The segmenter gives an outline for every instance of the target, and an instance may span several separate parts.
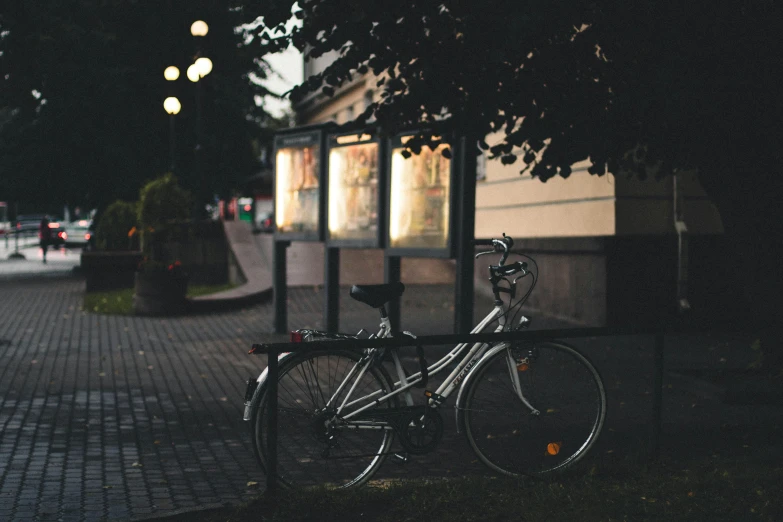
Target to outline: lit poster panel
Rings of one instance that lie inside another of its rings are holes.
[[[330,137],[329,163],[328,204],[327,226],[329,243],[339,246],[378,247],[380,243],[379,234],[380,147],[378,142],[370,134],[350,134]]]
[[[276,146],[275,159],[275,213],[276,235],[284,239],[321,240],[321,132],[313,132],[305,134],[277,136],[275,142]]]
[[[435,257],[452,257],[451,227],[453,207],[452,180],[452,162],[441,154],[446,145],[440,145],[434,151],[424,146],[420,153],[406,159],[402,155],[404,137],[399,139],[392,145],[390,157],[389,208],[387,254]]]

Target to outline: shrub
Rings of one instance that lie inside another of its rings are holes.
[[[142,233],[142,242],[145,252],[148,248],[147,233],[164,228],[166,224],[173,221],[189,219],[191,212],[191,194],[179,186],[176,178],[172,173],[168,173],[147,183],[141,190],[137,216],[140,229]]]
[[[99,250],[132,250],[134,247],[134,242],[128,233],[136,226],[137,212],[137,204],[134,202],[129,202],[117,200],[106,208],[106,209],[99,218],[96,229],[96,245]]]

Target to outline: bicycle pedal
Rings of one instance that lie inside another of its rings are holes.
[[[404,465],[405,464],[409,461],[409,457],[408,454],[404,453],[396,453],[392,455],[392,460],[396,463],[400,465]]]

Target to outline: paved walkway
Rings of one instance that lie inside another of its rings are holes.
[[[264,477],[253,458],[247,428],[241,418],[245,379],[257,376],[265,364],[264,358],[246,355],[251,342],[273,341],[271,304],[265,303],[229,312],[169,319],[94,315],[81,311],[84,280],[54,271],[48,277],[0,278],[0,521],[47,520],[134,520],[247,500],[264,488]],[[777,406],[727,403],[725,386],[688,375],[688,368],[743,369],[753,357],[748,338],[724,336],[670,339],[667,348],[664,454],[728,451],[751,458],[782,458],[781,441],[775,435],[783,414]],[[574,340],[596,363],[606,382],[610,401],[606,429],[586,466],[599,460],[637,458],[644,451],[649,433],[652,393],[651,339],[626,337]],[[444,408],[446,434],[438,450],[401,466],[388,461],[379,477],[453,476],[485,472],[454,427],[451,408]],[[453,290],[447,285],[410,285],[403,297],[403,326],[417,333],[450,333],[453,315]],[[290,325],[320,327],[322,292],[316,285],[289,290]],[[375,312],[347,297],[347,287],[341,290],[341,330],[372,329],[377,323]],[[535,327],[560,326],[557,322],[537,317]],[[748,437],[764,442],[760,453]],[[443,350],[436,347],[428,351],[428,359]],[[0,273],[11,266],[1,261]],[[404,359],[413,365],[412,353]],[[479,309],[487,303],[479,297]]]

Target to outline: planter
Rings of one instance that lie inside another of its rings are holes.
[[[179,315],[185,313],[188,276],[174,276],[165,272],[154,272],[148,273],[136,272],[134,284],[135,294],[133,299],[134,305],[134,311],[135,315],[156,316]]]
[[[85,276],[87,292],[106,291],[134,287],[134,275],[142,256],[142,252],[130,251],[83,251],[81,255],[80,270]]]

